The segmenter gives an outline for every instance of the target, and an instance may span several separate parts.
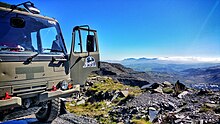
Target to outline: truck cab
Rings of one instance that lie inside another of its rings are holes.
[[[99,67],[99,53],[97,31],[90,29],[89,25],[78,26],[74,27],[72,33],[72,43],[70,53],[68,53],[58,21],[52,18],[40,15],[40,11],[30,2],[26,2],[18,5],[11,5],[0,3],[0,28],[1,26],[0,35],[0,111],[2,119],[6,120],[14,118],[18,116],[26,116],[18,113],[29,114],[27,111],[35,112],[38,120],[46,122],[51,121],[58,115],[60,114],[60,110],[62,109],[60,97],[64,97],[69,96],[75,92],[79,92],[81,86],[83,86],[89,73],[98,69]],[[25,8],[19,8],[22,4]]]

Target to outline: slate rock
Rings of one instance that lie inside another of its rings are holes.
[[[172,84],[170,82],[166,81],[162,83],[166,86],[172,86]]]
[[[177,96],[177,97],[181,99],[190,92],[186,91],[184,91]]]
[[[180,94],[182,92],[186,89],[186,86],[183,84],[179,82],[179,79],[175,84],[174,88],[176,95]]]

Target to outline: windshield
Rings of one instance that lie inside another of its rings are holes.
[[[65,47],[60,34],[61,34],[58,26],[56,22],[44,19],[31,16],[24,15],[11,12],[13,13],[8,14],[4,16],[0,16],[0,28],[1,26],[0,35],[0,53],[7,52],[20,52],[20,53],[24,52],[28,52],[49,53],[58,53],[65,52]],[[23,18],[25,22],[25,26],[22,28],[18,28],[11,26],[10,21],[11,17],[16,17]],[[0,15],[4,14],[5,12],[4,11],[0,11]]]

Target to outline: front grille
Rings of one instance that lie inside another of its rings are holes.
[[[45,85],[36,85],[34,86],[19,87],[16,87],[18,88],[14,87],[13,92],[13,94],[17,95],[15,96],[20,96],[24,95],[37,93],[44,92],[45,91],[47,86]]]

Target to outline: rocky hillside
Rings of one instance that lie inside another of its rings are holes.
[[[94,123],[106,123],[137,124],[141,123],[146,124],[156,123],[157,124],[182,124],[180,123],[189,124],[193,123],[204,124],[215,124],[220,122],[220,92],[204,91],[200,91],[187,88],[186,86],[178,81],[174,85],[168,82],[164,82],[160,84],[156,83],[149,84],[141,87],[143,89],[136,87],[125,85],[109,77],[104,76],[93,75],[88,78],[87,82],[86,91],[82,93],[78,100],[74,100],[73,98],[72,102],[67,103],[67,109],[72,113],[82,116],[90,117],[95,119]],[[84,123],[82,120],[78,123]]]
[[[97,74],[103,76],[108,76],[112,78],[117,81],[122,82],[124,84],[132,86],[137,86],[141,87],[150,83],[154,82],[156,81],[152,79],[151,76],[144,72],[138,72],[133,70],[129,68],[127,68],[120,64],[114,63],[112,63],[102,62],[100,66],[100,71],[94,72]]]
[[[209,91],[205,90],[198,90],[190,89],[179,81],[175,83],[171,83],[167,81],[158,80],[154,74],[150,74],[134,71],[119,64],[101,63],[101,69],[89,77],[88,78],[84,90],[78,95],[72,98],[66,99],[67,110],[71,113],[62,115],[51,123],[65,123],[86,124],[88,123],[95,124],[99,123],[104,124],[152,124],[152,123],[157,124],[216,124],[220,123],[220,92]],[[161,76],[159,72],[157,75]]]

